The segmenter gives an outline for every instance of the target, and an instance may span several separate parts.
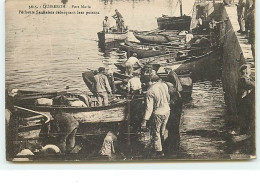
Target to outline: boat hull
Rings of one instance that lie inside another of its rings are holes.
[[[170,64],[162,65],[160,71],[165,71],[165,68],[169,68],[173,70],[179,75],[185,74],[187,73],[191,73],[191,77],[194,83],[195,82],[200,80],[209,79],[214,79],[219,76],[220,70],[220,62],[219,64],[220,58],[220,51],[219,49],[215,49],[203,55],[196,57],[192,57],[186,60],[177,62],[172,64]]]
[[[147,43],[151,43],[160,44],[169,42],[169,40],[163,35],[150,35],[152,34],[147,35],[139,33],[140,34],[136,33],[133,33],[136,38],[137,39],[141,42]]]
[[[120,41],[118,42],[123,41],[128,37],[128,31],[124,32],[120,33],[122,32],[116,32],[106,33],[102,31],[97,33],[98,34],[99,42],[104,44],[106,43],[110,43]]]
[[[163,44],[171,42],[178,42],[185,37],[181,35],[178,35],[178,31],[168,30],[169,31],[165,30],[167,31],[155,31],[149,32],[145,31],[143,32],[134,32],[133,34],[136,38],[137,39],[141,42],[145,43],[158,44]]]
[[[51,106],[33,106],[34,109],[41,112],[50,112],[54,110],[54,109],[62,112],[66,112],[71,114],[80,124],[84,124],[105,123],[110,123],[121,122],[126,121],[127,115],[127,102],[125,101],[122,103],[120,103],[112,105],[107,106],[91,107],[71,107]]]
[[[157,19],[157,22],[159,29],[176,30],[181,30],[179,31],[186,30],[190,30],[191,18],[190,16],[184,16],[180,17],[161,17]]]
[[[177,49],[172,49],[170,50],[166,49],[166,47],[163,48],[157,47],[158,49],[157,50],[153,49],[149,49],[149,45],[144,48],[140,48],[143,46],[135,43],[134,44],[130,43],[129,44],[123,43],[119,46],[120,50],[126,51],[128,56],[129,57],[133,55],[133,53],[135,53],[137,54],[137,58],[145,58],[154,56],[163,55],[169,53],[177,52],[179,50]],[[156,48],[153,46],[151,46],[151,48]]]

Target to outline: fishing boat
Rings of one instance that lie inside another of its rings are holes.
[[[128,36],[128,32],[127,30],[123,32],[119,32],[115,31],[115,32],[110,31],[112,32],[107,32],[101,31],[97,33],[98,35],[99,43],[100,45],[103,44],[111,43],[116,42],[121,42],[125,40]]]
[[[135,42],[125,41],[125,42],[120,44],[119,49],[127,52],[127,56],[129,57],[132,56],[133,52],[137,54],[137,58],[144,58],[161,55],[169,53],[177,53],[180,49],[185,47],[186,46],[181,47],[177,47],[162,45],[144,44],[139,43]]]
[[[166,68],[170,68],[173,70],[179,75],[190,73],[191,73],[191,77],[193,81],[196,81],[205,77],[202,76],[212,76],[216,74],[216,70],[219,64],[219,59],[220,55],[219,48],[212,47],[208,48],[202,48],[198,47],[200,48],[196,48],[188,50],[183,50],[179,51],[179,54],[176,58],[176,55],[172,53],[168,54],[151,57],[145,58],[139,60],[143,65],[148,64],[154,66],[158,70],[162,72],[163,70],[164,72]],[[118,68],[118,69],[124,73],[125,69],[125,64],[121,62],[113,64]],[[134,65],[134,68],[136,71],[137,67],[136,69]],[[205,71],[202,74],[201,71]],[[162,69],[160,70],[159,69],[160,67]]]
[[[20,92],[21,94],[16,97],[18,104],[32,109],[37,111],[44,112],[50,112],[54,110],[58,110],[58,111],[71,113],[80,123],[104,123],[119,122],[126,121],[127,110],[127,106],[128,100],[120,97],[116,97],[111,100],[109,106],[97,106],[93,96],[92,98],[90,107],[74,106],[70,106],[66,104],[56,105],[54,103],[51,105],[43,105],[35,104],[35,101],[43,97],[49,99],[54,99],[60,93],[49,93],[39,92],[36,97],[32,91],[32,94],[22,95],[22,89]],[[74,101],[81,100],[81,95],[79,94],[66,93],[59,95],[66,97],[70,101]]]
[[[43,127],[48,127],[48,126],[50,122],[50,117],[46,114],[29,109],[22,107],[18,106],[14,106],[14,111],[12,111],[12,119],[10,119],[10,121],[7,125],[6,131],[7,143],[6,149],[7,153],[7,158],[8,160],[12,160],[21,149],[27,149],[34,150],[38,148],[41,144],[40,138],[40,134]]]
[[[220,50],[219,48],[212,48],[212,49],[198,56],[191,56],[184,60],[178,61],[171,63],[165,63],[160,65],[160,69],[158,69],[158,72],[162,72],[166,70],[167,68],[175,71],[178,75],[182,75],[187,73],[187,72],[191,74],[190,76],[194,82],[201,80],[214,78],[219,75],[220,71],[219,65],[220,67],[220,59],[221,55]]]
[[[182,2],[183,1],[179,0],[176,2],[180,4],[180,17],[175,17],[164,15],[161,17],[157,18],[157,22],[159,29],[176,30],[190,30],[191,18],[191,16],[189,16],[183,15],[182,10]]]
[[[134,31],[133,34],[136,38],[137,39],[141,42],[147,43],[162,44],[172,42],[179,42],[186,37],[182,35],[178,35],[178,31],[170,30],[153,30],[151,31]]]

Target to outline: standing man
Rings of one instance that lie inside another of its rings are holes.
[[[170,97],[170,114],[167,125],[168,135],[167,141],[166,141],[164,149],[165,153],[170,157],[174,154],[178,154],[177,153],[179,149],[180,139],[180,129],[179,129],[182,113],[182,104],[183,104],[181,95],[182,87],[182,86],[178,77],[176,73],[172,70],[171,70],[168,75],[165,83],[167,84]]]
[[[254,117],[254,113],[255,91],[255,83],[248,73],[248,66],[245,64],[240,67],[239,71],[241,75],[238,82],[237,97],[237,107],[239,119],[239,128],[236,128],[239,130],[240,134],[245,134],[249,133],[250,129],[252,129],[250,123],[253,122]]]
[[[166,125],[169,117],[170,111],[169,103],[170,99],[170,98],[167,85],[165,83],[161,82],[160,78],[156,75],[152,76],[150,81],[148,82],[149,88],[146,95],[146,108],[143,120],[141,124],[141,128],[144,129],[146,128],[146,124],[149,119],[151,122],[151,134],[153,138],[152,141],[154,149],[155,155],[155,157],[162,157],[163,155],[162,149],[162,145],[165,139],[166,133]]]
[[[245,5],[244,17],[245,21],[245,32],[248,33],[249,28],[249,24],[248,15],[250,7],[253,5],[253,0],[246,0]]]
[[[238,4],[237,5],[237,11],[238,21],[240,28],[241,29],[237,32],[241,33],[245,33],[245,0],[239,0]]]
[[[109,32],[110,23],[108,19],[108,16],[105,16],[105,19],[103,21],[103,31],[107,33],[108,32]]]
[[[251,44],[251,48],[254,59],[255,59],[255,1],[253,0],[252,5],[249,9],[248,12],[247,16],[248,26],[249,43]]]
[[[134,54],[127,60],[125,64],[126,70],[126,75],[132,76],[133,72],[133,68],[136,63],[139,67],[142,67],[142,65],[137,58],[137,54],[136,53],[132,53]]]
[[[116,9],[115,11],[115,15],[112,16],[116,21],[117,26],[118,30],[118,32],[123,32],[125,28],[124,25],[124,21],[123,17],[120,12]]]
[[[98,70],[98,74],[94,76],[94,90],[96,94],[99,106],[102,106],[102,101],[105,106],[109,105],[108,104],[108,94],[106,93],[112,94],[112,91],[109,83],[108,80],[107,76],[105,76],[105,69],[104,67],[100,67]]]

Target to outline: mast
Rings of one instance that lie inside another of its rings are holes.
[[[180,15],[183,16],[182,7],[182,0],[178,0],[180,5]]]

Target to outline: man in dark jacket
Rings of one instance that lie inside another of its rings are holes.
[[[252,125],[249,124],[254,121],[254,113],[255,105],[254,107],[255,97],[255,83],[253,79],[251,78],[247,72],[248,68],[245,64],[241,66],[239,72],[240,70],[241,75],[239,79],[238,85],[237,102],[238,118],[239,116],[238,122],[239,120],[238,128],[239,132],[240,130],[240,134],[244,134],[249,133],[250,128],[251,130]]]
[[[55,111],[51,113],[54,118],[54,125],[56,132],[57,144],[60,149],[63,153],[69,153],[75,146],[75,137],[77,130],[79,126],[79,123],[70,113],[60,112]]]

